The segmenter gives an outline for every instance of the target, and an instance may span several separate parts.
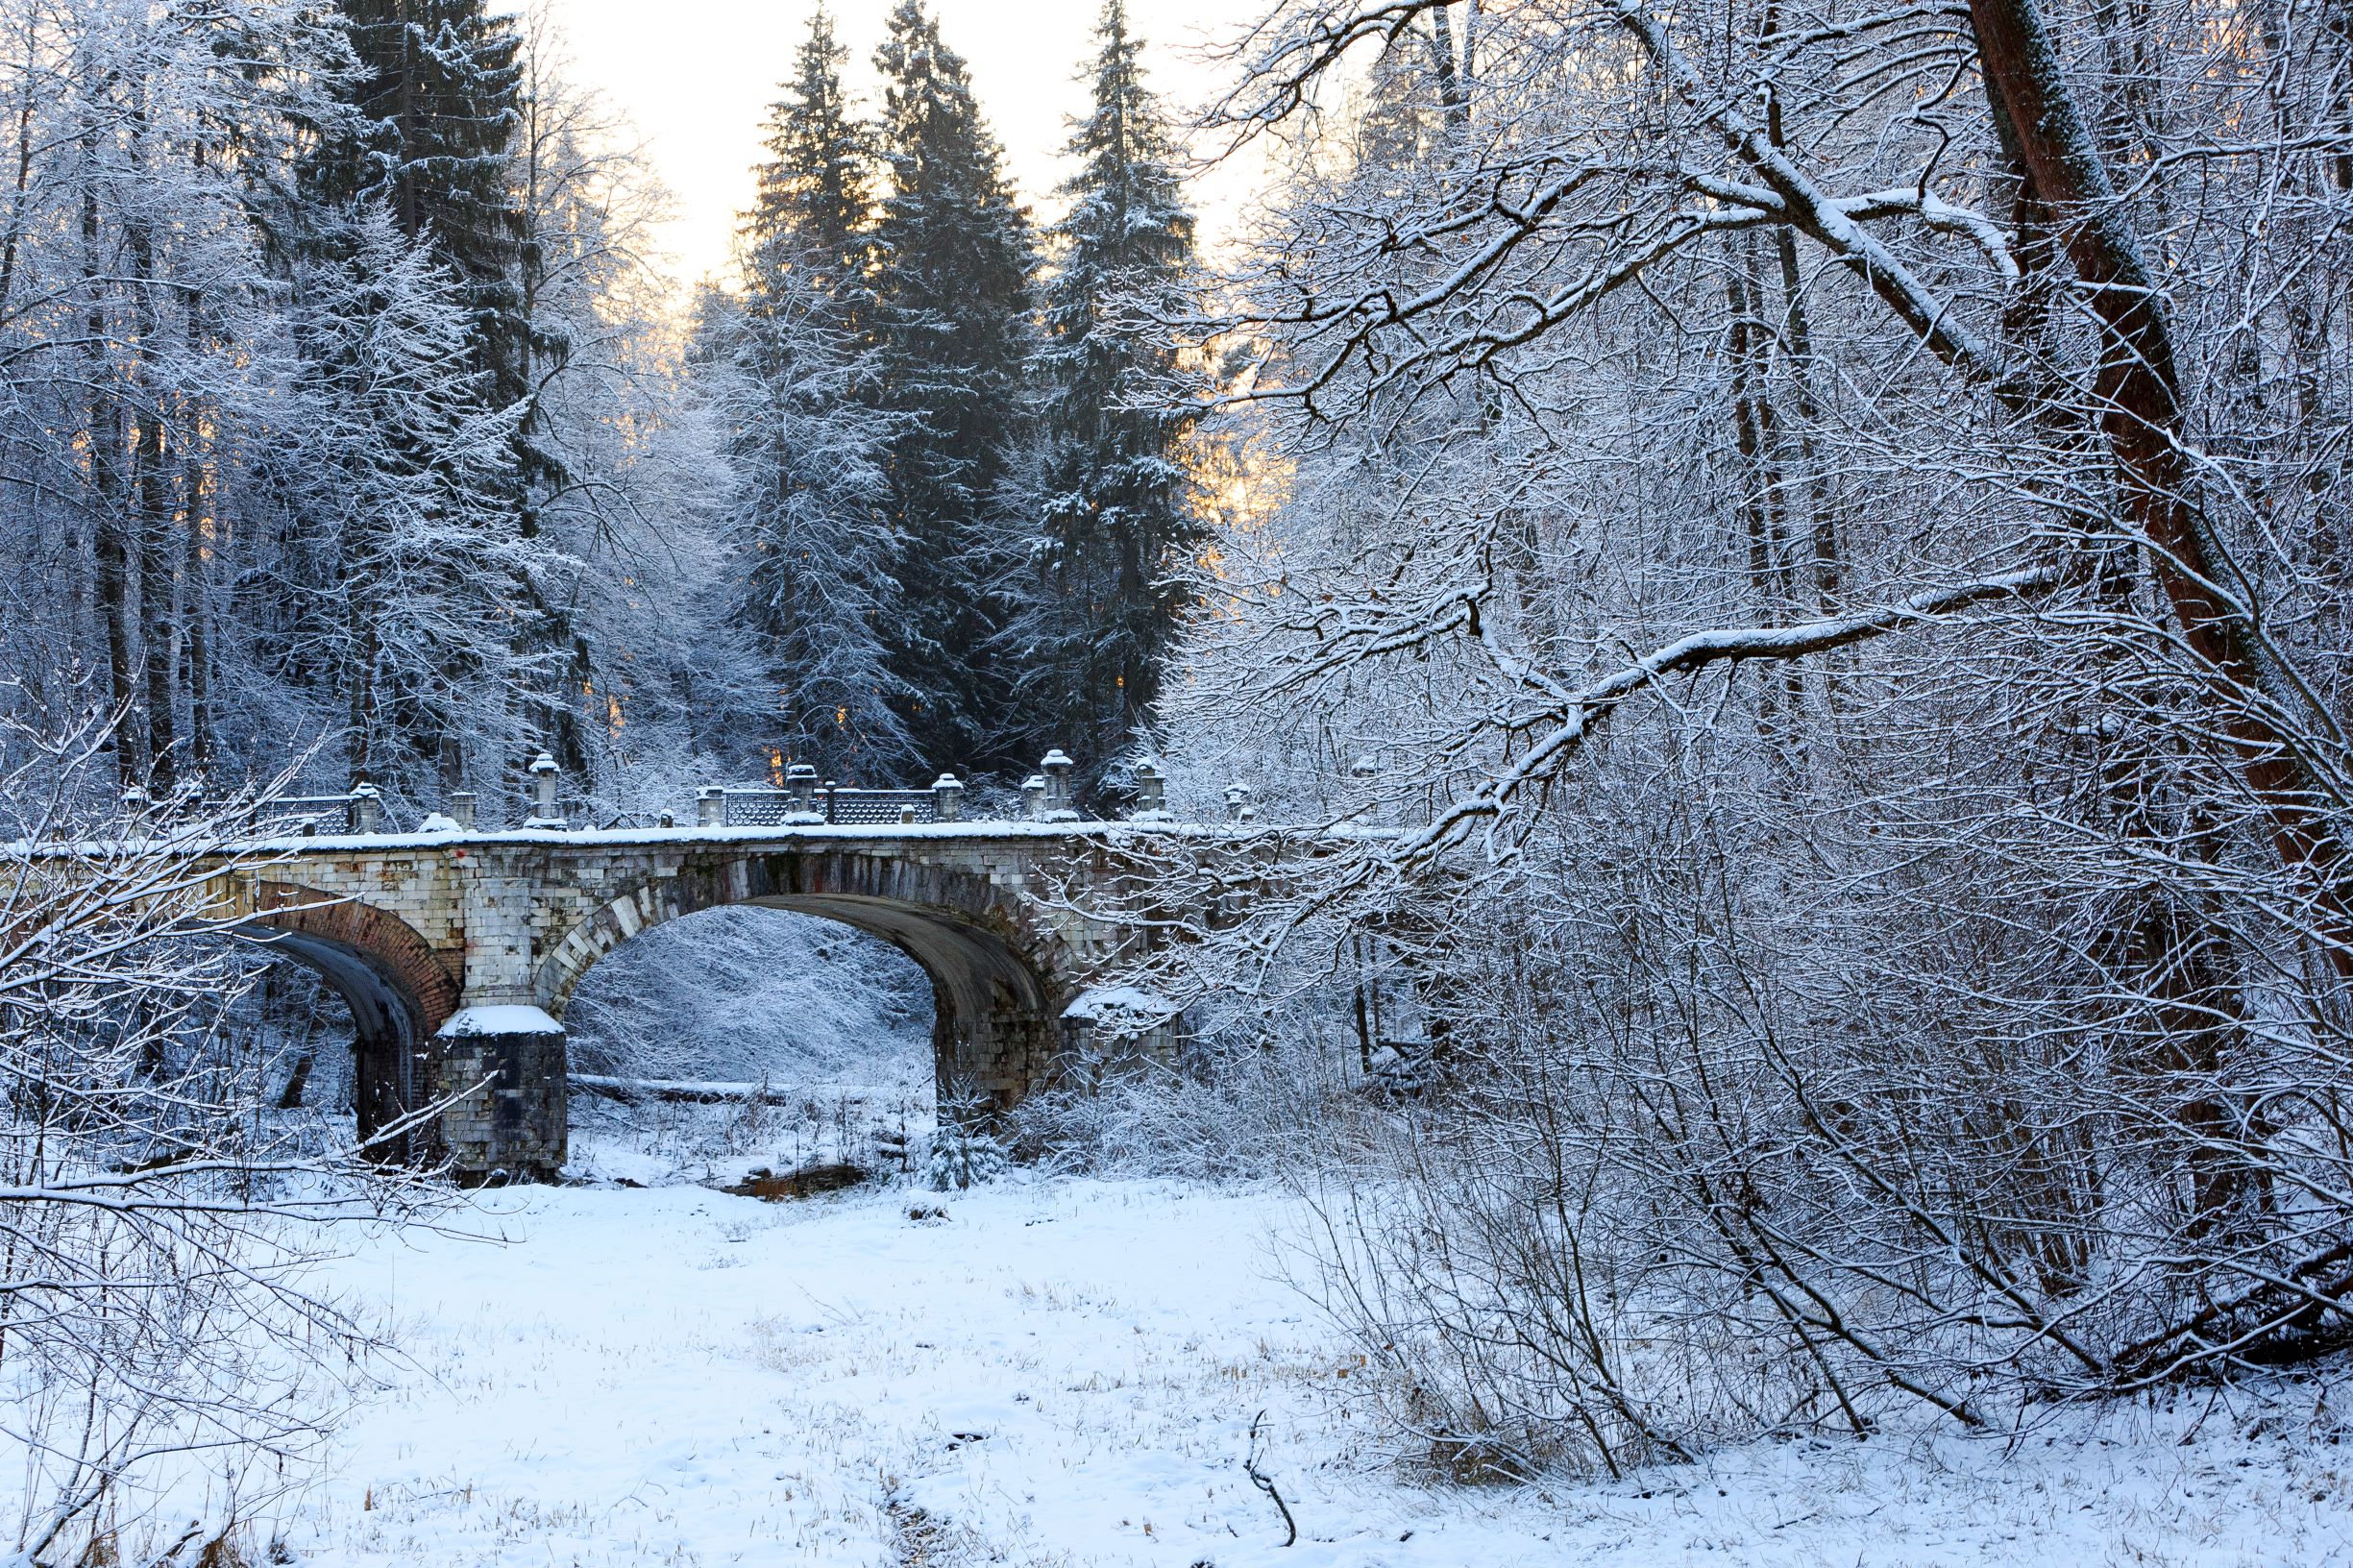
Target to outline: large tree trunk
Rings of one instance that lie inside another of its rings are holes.
[[[0,309],[5,309],[13,295],[17,262],[24,232],[34,153],[33,126],[37,98],[36,81],[37,59],[37,33],[29,18],[24,29],[24,53],[14,132],[14,166],[9,217],[4,237],[0,237]]]
[[[164,469],[169,455],[161,410],[151,404],[136,420],[137,439],[135,447],[136,509],[139,542],[139,602],[143,667],[142,691],[153,789],[167,794],[177,782],[179,762],[176,719],[175,582],[179,566],[173,513],[171,478]],[[146,389],[151,400],[159,395],[152,383]]]
[[[184,453],[183,492],[188,511],[182,535],[184,646],[184,682],[189,700],[189,761],[199,774],[208,772],[213,761],[213,721],[210,704],[210,598],[209,589],[211,535],[208,531],[206,465],[192,448]]]
[[[2340,882],[2341,845],[2323,817],[2308,764],[2277,718],[2295,711],[2296,700],[2268,660],[2245,610],[2216,590],[2230,574],[2201,503],[2181,398],[2175,348],[2163,297],[2125,218],[2097,146],[2063,78],[2053,40],[2033,0],[1970,0],[1996,116],[2030,190],[2021,192],[2021,208],[2047,219],[2086,291],[2104,336],[2095,385],[2102,432],[2121,478],[2121,502],[2190,649],[2211,669],[2226,732],[2279,857],[2319,905],[2329,959],[2340,974],[2353,973],[2353,932]],[[2152,894],[2142,912],[2127,959],[2145,989],[2162,1047],[2156,1057],[2158,1112],[2176,1128],[2186,1182],[2183,1239],[2212,1245],[2226,1228],[2248,1223],[2263,1195],[2255,1173],[2231,1152],[2246,1139],[2245,1108],[2229,1087],[2228,1060],[2245,1026],[2232,955],[2194,904]]]
[[[2227,710],[2222,720],[2275,848],[2325,912],[2331,961],[2341,972],[2353,973],[2353,927],[2340,883],[2341,846],[2321,816],[2309,768],[2277,718],[2299,705],[2267,661],[2246,613],[2215,588],[2233,577],[2201,506],[2181,402],[2177,359],[2163,297],[2127,222],[2097,147],[2066,82],[2057,46],[2034,0],[1970,0],[1984,77],[2037,194],[2055,217],[2066,255],[2082,282],[2105,339],[2096,384],[2106,442],[2120,471],[2128,520],[2148,543],[2154,571],[2189,647],[2211,671]]]
[[[96,597],[106,643],[109,699],[111,711],[120,716],[116,744],[119,784],[126,788],[145,783],[145,728],[139,722],[133,666],[132,610],[122,460],[127,434],[120,405],[110,392],[101,391],[91,399],[89,413],[94,522],[93,553]]]
[[[159,360],[163,322],[160,308],[157,237],[148,213],[135,205],[128,209],[122,233],[136,334],[130,496],[138,558],[141,686],[151,788],[167,795],[177,783],[175,585],[179,567],[166,428],[167,402]],[[146,85],[137,81],[133,85],[129,154],[131,174],[143,184],[151,165]]]
[[[1739,511],[1747,537],[1749,576],[1759,602],[1763,625],[1785,625],[1793,619],[1795,596],[1788,542],[1787,504],[1782,468],[1784,441],[1768,382],[1769,357],[1765,349],[1774,332],[1764,317],[1762,286],[1749,236],[1742,235],[1728,248],[1726,278],[1730,317],[1728,345],[1736,454],[1740,475]],[[1796,735],[1802,702],[1802,668],[1791,660],[1767,677],[1759,695],[1758,728],[1760,739],[1787,763],[1786,749]]]

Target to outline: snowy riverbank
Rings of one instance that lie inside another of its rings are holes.
[[[2313,1437],[2308,1409],[2284,1407],[2257,1430],[2225,1408],[2125,1412],[2019,1447],[1942,1438],[1767,1447],[1622,1482],[1538,1490],[1416,1488],[1369,1454],[1375,1437],[1342,1373],[1354,1367],[1306,1303],[1279,1282],[1263,1238],[1287,1217],[1282,1199],[1158,1184],[1044,1180],[949,1196],[872,1188],[812,1202],[766,1204],[691,1187],[540,1188],[488,1199],[508,1245],[388,1236],[335,1268],[339,1285],[390,1310],[407,1363],[333,1445],[331,1481],[283,1522],[287,1546],[316,1568],[699,1564],[962,1564],[1494,1568],[1524,1564],[2316,1564],[2353,1560],[2353,1452]],[[1298,1546],[1241,1468],[1252,1416],[1266,1409],[1263,1465],[1299,1517]],[[910,1219],[910,1206],[945,1208],[948,1218]]]

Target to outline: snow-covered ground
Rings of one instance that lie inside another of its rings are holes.
[[[1197,1568],[1504,1568],[1534,1564],[2033,1565],[2353,1565],[2353,1452],[2331,1444],[2341,1420],[2299,1400],[2080,1414],[2012,1445],[1912,1433],[1857,1444],[1772,1444],[1620,1482],[1516,1489],[1428,1487],[1392,1462],[1363,1397],[1366,1369],[1285,1276],[1270,1240],[1300,1217],[1277,1192],[1022,1176],[947,1198],[903,1184],[772,1204],[714,1190],[763,1164],[782,1171],[830,1158],[877,1164],[932,1123],[929,984],[903,957],[845,928],[761,910],[715,911],[663,926],[607,958],[573,1000],[576,1066],[621,1076],[761,1082],[783,1093],[735,1107],[575,1096],[575,1187],[487,1194],[457,1224],[498,1240],[427,1233],[378,1236],[331,1269],[337,1289],[390,1329],[400,1352],[331,1445],[326,1482],[256,1526],[313,1568],[676,1568],[719,1564]],[[1299,1543],[1243,1468],[1262,1409],[1261,1466],[1295,1512]]]
[[[315,1568],[468,1568],[472,1565],[945,1564],[1496,1568],[1520,1564],[2318,1564],[2353,1560],[2353,1453],[2316,1436],[2310,1403],[2274,1406],[2265,1422],[2206,1402],[2114,1413],[2014,1446],[1945,1437],[1768,1446],[1610,1484],[1426,1490],[1387,1464],[1348,1377],[1364,1375],[1279,1271],[1265,1239],[1290,1216],[1280,1196],[1154,1183],[1019,1179],[946,1197],[901,1186],[770,1205],[692,1186],[542,1189],[490,1196],[481,1222],[505,1243],[387,1235],[336,1267],[340,1285],[388,1312],[407,1360],[334,1443],[331,1479],[283,1523],[287,1546]],[[1244,1471],[1249,1427],[1267,1411],[1262,1466],[1297,1514],[1298,1545]]]

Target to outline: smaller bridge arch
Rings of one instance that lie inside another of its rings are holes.
[[[434,1098],[439,1087],[434,1035],[458,1007],[463,989],[457,975],[421,932],[385,908],[294,884],[263,880],[252,888],[250,916],[234,928],[239,937],[318,972],[348,1005],[355,1028],[355,1109],[359,1135],[366,1139]],[[429,1138],[411,1138],[383,1152],[387,1158],[405,1159],[429,1153]]]

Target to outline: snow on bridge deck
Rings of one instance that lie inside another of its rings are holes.
[[[933,840],[1091,840],[1117,845],[1152,837],[1236,843],[1268,836],[1307,836],[1344,840],[1378,840],[1396,836],[1396,830],[1345,821],[1307,822],[1290,824],[1091,820],[1042,822],[1023,820],[972,820],[943,823],[816,823],[725,827],[702,825],[599,829],[533,828],[361,834],[270,835],[223,846],[244,852],[377,851],[500,845],[546,847],[674,846],[684,845],[768,845],[792,841]]]

